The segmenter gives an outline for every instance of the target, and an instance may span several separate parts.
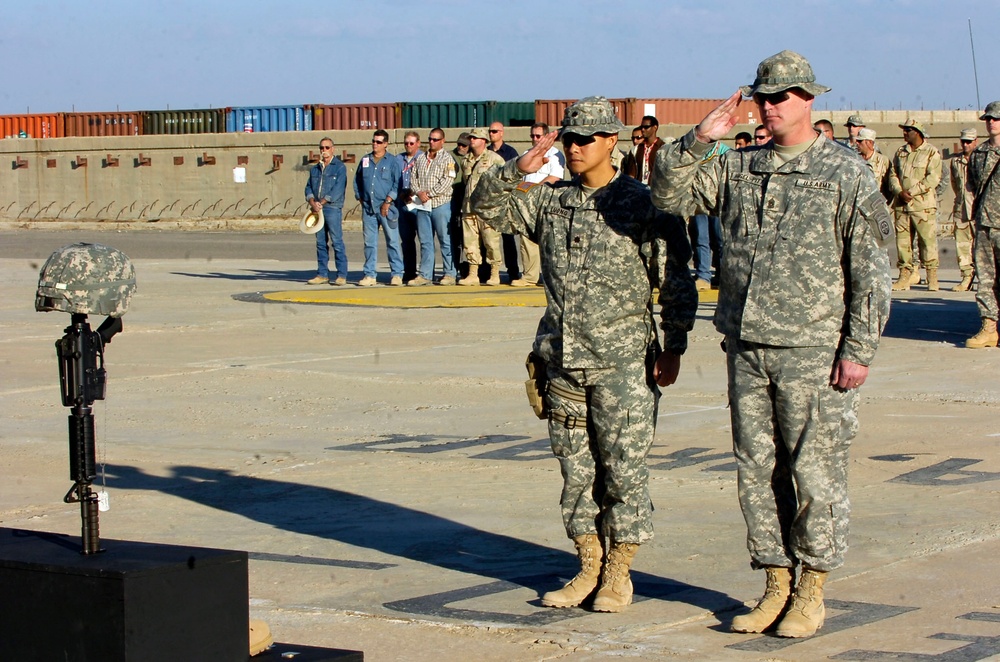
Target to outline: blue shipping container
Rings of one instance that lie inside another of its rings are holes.
[[[226,132],[267,132],[312,131],[312,113],[307,111],[303,106],[276,106],[274,107],[253,107],[233,108],[227,109],[226,120]]]

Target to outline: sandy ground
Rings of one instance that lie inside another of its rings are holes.
[[[107,348],[108,398],[96,404],[98,449],[112,508],[100,517],[103,537],[248,550],[250,554],[250,613],[268,621],[278,641],[363,650],[366,660],[596,660],[613,659],[766,660],[1000,659],[1000,578],[995,569],[1000,545],[997,375],[1000,351],[961,348],[978,323],[972,293],[926,292],[922,285],[895,298],[889,328],[863,394],[861,425],[851,459],[852,537],[847,562],[828,582],[828,620],[820,635],[804,641],[728,633],[729,620],[762,591],[763,576],[750,571],[736,494],[720,338],[710,323],[713,304],[703,303],[678,384],[665,391],[651,464],[657,538],[641,549],[633,567],[637,602],[621,615],[541,608],[537,597],[574,573],[575,560],[559,520],[559,468],[547,447],[546,426],[532,416],[523,397],[524,362],[541,309],[531,307],[415,308],[262,303],[256,293],[299,289],[314,265],[304,260],[203,258],[170,253],[134,259],[141,286],[119,334]],[[66,430],[53,345],[70,317],[62,313],[37,314],[32,307],[39,261],[27,254],[0,258],[0,413],[0,526],[79,535],[79,511],[60,500],[69,487]],[[957,269],[944,269],[945,286],[958,281]]]

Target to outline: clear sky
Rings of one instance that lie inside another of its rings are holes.
[[[599,94],[610,97],[723,97],[752,80],[758,61],[785,48],[800,52],[812,62],[818,81],[834,89],[816,100],[816,109],[976,109],[977,99],[968,21],[971,17],[981,104],[1000,97],[1000,43],[989,26],[998,7],[996,0],[581,0],[566,2],[551,0],[320,0],[312,3],[275,0],[12,0],[4,9],[0,32],[0,113],[173,109],[286,104],[559,99]]]

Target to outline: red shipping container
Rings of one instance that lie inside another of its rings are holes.
[[[312,105],[313,119],[313,130],[371,130],[380,129],[389,130],[399,128],[400,124],[400,109],[398,103],[384,103],[380,104],[358,104]]]
[[[576,101],[576,98],[566,100],[535,100],[535,121],[547,123],[552,129],[560,126],[564,117],[566,108]],[[633,106],[635,102],[635,98],[608,99],[614,107],[617,116],[623,123],[628,124],[628,120],[634,113]]]
[[[721,103],[724,99],[693,99],[656,98],[652,99],[636,99],[632,107],[632,114],[626,123],[629,129],[640,124],[642,116],[649,115],[655,116],[661,125],[675,124],[682,125],[696,125],[710,112]],[[751,100],[743,99],[740,104],[737,111],[737,124],[753,124],[759,122],[756,104]]]
[[[64,112],[54,114],[38,114],[6,115],[0,116],[0,137],[9,138],[27,137],[32,138],[56,138],[65,136],[65,123]]]
[[[65,113],[65,136],[70,137],[125,136],[142,135],[142,114],[137,112],[79,112],[79,113]]]

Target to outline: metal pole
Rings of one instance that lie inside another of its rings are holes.
[[[980,100],[980,96],[976,63],[972,28],[971,21],[969,17],[968,21],[970,37],[970,45],[972,54],[977,100],[977,110],[982,110],[982,105]]]

